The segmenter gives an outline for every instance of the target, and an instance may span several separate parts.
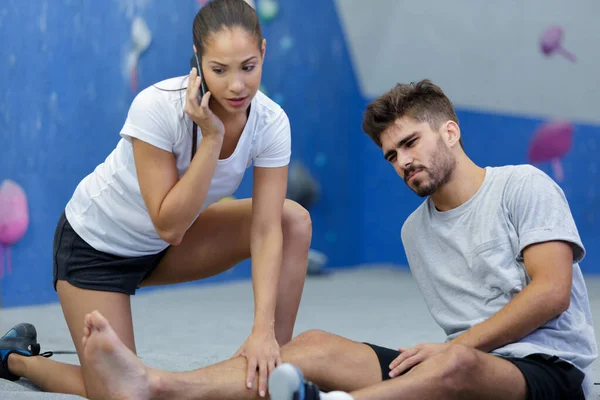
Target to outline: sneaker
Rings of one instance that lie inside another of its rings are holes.
[[[37,332],[33,325],[26,323],[21,323],[10,329],[4,336],[0,338],[0,378],[7,379],[11,381],[17,381],[19,377],[11,373],[8,368],[8,356],[13,353],[16,353],[27,357],[40,355],[40,346],[37,341]],[[50,357],[53,353],[47,352],[41,356]]]
[[[290,363],[283,363],[273,370],[269,378],[269,393],[272,400],[320,400],[320,391],[318,387],[311,382],[305,380],[303,375],[299,368]]]

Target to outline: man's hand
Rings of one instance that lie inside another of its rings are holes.
[[[397,349],[402,353],[390,364],[390,377],[394,378],[403,373],[434,355],[443,352],[447,350],[450,344],[448,343],[444,343],[442,344],[420,344],[412,348],[401,348]]]

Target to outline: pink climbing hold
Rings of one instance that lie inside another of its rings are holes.
[[[540,126],[535,132],[529,148],[528,159],[530,163],[535,163],[550,162],[555,176],[556,180],[560,182],[564,180],[564,173],[560,159],[569,151],[572,145],[573,125],[567,121],[551,121]]]
[[[11,274],[12,270],[10,252],[10,246],[15,243],[23,237],[29,225],[29,217],[27,199],[24,191],[18,184],[11,180],[5,180],[0,187],[0,278],[4,277],[4,263],[3,250],[6,249],[6,255],[7,273]]]
[[[572,53],[567,50],[562,46],[562,42],[564,37],[564,32],[562,28],[558,26],[554,25],[548,27],[543,33],[540,39],[540,48],[543,54],[548,57],[555,53],[561,54],[562,55],[569,60],[576,63],[576,56]]]

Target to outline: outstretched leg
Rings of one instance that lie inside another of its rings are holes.
[[[247,367],[245,358],[236,358],[190,372],[165,372],[145,366],[134,354],[121,344],[109,325],[100,313],[94,313],[86,319],[88,338],[84,340],[86,359],[105,389],[105,394],[118,398],[145,399],[233,399],[249,399],[258,398],[256,389],[247,389],[244,382]],[[298,365],[306,372],[306,376],[321,383],[326,387],[338,387],[350,390],[374,384],[381,381],[381,371],[377,357],[371,347],[320,331],[310,331],[297,337],[282,348],[282,360]]]
[[[507,360],[464,346],[454,345],[444,352],[435,355],[414,367],[408,372],[396,378],[372,385],[347,393],[343,392],[321,393],[312,383],[304,381],[300,369],[290,364],[282,364],[272,374],[270,384],[273,388],[273,400],[291,400],[297,398],[304,400],[372,400],[462,399],[469,400],[481,399],[500,400],[508,399],[523,400],[527,398],[527,388],[524,376],[516,366]]]

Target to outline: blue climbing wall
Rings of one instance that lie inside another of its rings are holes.
[[[335,0],[345,33],[362,96],[367,102],[392,87],[397,82],[409,82],[427,78],[441,86],[455,104],[461,124],[465,147],[469,156],[480,165],[501,165],[533,162],[558,182],[565,192],[587,253],[581,267],[587,273],[600,273],[600,191],[600,159],[597,154],[600,141],[600,86],[597,67],[600,57],[597,47],[589,46],[590,38],[600,37],[600,26],[594,22],[600,10],[600,3],[591,0],[569,3],[559,0],[548,0],[541,4],[534,1],[485,3],[424,0],[418,2]],[[362,207],[363,251],[361,258],[364,262],[405,262],[403,250],[399,244],[399,230],[403,221],[422,201],[405,186],[383,160],[379,149],[365,139],[358,139],[364,162],[364,195]],[[539,128],[553,120],[567,121],[573,126],[571,146],[557,146],[557,151],[552,157],[564,168],[564,178],[546,158],[540,163],[529,157],[530,150],[539,155],[542,147],[555,146],[559,141],[536,133]]]
[[[138,73],[139,89],[171,76],[186,75],[191,47],[191,22],[198,8],[198,1],[120,0],[95,1],[87,0],[3,0],[0,6],[0,36],[5,39],[0,47],[0,181],[11,178],[21,185],[28,194],[31,220],[26,236],[12,247],[12,273],[0,278],[0,306],[7,307],[57,301],[52,285],[52,242],[56,221],[78,182],[107,156],[119,139],[119,132],[134,94],[124,64],[131,47],[130,30],[133,19],[138,16],[146,21],[153,36],[151,47],[141,56]],[[381,51],[379,56],[394,54],[401,59],[391,62],[377,62],[373,56],[363,57],[352,45],[352,30],[340,17],[340,6],[345,0],[282,0],[275,19],[262,21],[268,44],[262,85],[268,95],[284,107],[292,122],[293,162],[301,161],[312,172],[323,190],[320,200],[311,210],[313,225],[313,248],[327,254],[330,268],[344,268],[358,264],[389,262],[404,266],[406,260],[400,239],[401,224],[422,200],[408,190],[384,161],[378,148],[360,132],[363,108],[375,94],[364,90],[365,78],[383,76],[382,67],[392,68],[401,82],[423,78],[399,68],[410,64],[406,51]],[[562,159],[565,171],[564,188],[589,255],[581,266],[588,273],[600,273],[600,232],[598,228],[599,181],[597,156],[600,127],[596,124],[575,123],[573,148]],[[542,119],[501,111],[484,111],[467,106],[458,107],[467,152],[480,165],[514,164],[527,162],[528,144]],[[209,283],[250,277],[250,264],[246,261],[225,274],[203,281]],[[356,17],[367,31],[386,24],[386,13],[371,19],[363,11]],[[235,196],[244,197],[251,195],[251,175],[246,177]],[[388,43],[369,40],[367,48],[375,48]],[[371,61],[359,68],[357,58]],[[454,87],[451,97],[465,95]],[[549,163],[539,166],[552,175]],[[432,63],[422,62],[417,71]]]
[[[124,61],[130,49],[130,32],[133,16],[140,15],[145,19],[155,36],[151,47],[140,62],[139,73],[140,88],[163,78],[188,73],[189,67],[191,20],[198,8],[192,0],[176,3],[139,1],[92,1],[46,0],[34,1],[4,0],[0,5],[0,37],[4,38],[0,52],[0,181],[9,178],[20,184],[28,195],[31,221],[28,232],[13,248],[13,272],[0,281],[0,301],[4,307],[55,301],[56,296],[52,286],[52,242],[56,222],[78,182],[104,160],[119,140],[119,132],[133,97]]]
[[[138,72],[139,89],[163,79],[188,73],[191,48],[191,23],[199,7],[196,1],[167,2],[155,0],[123,0],[99,1],[42,0],[38,1],[4,0],[0,6],[0,37],[7,38],[0,47],[0,180],[12,179],[23,187],[28,196],[31,221],[25,237],[12,247],[13,272],[0,280],[0,304],[5,307],[56,301],[57,297],[52,287],[52,242],[56,221],[79,181],[103,161],[116,144],[130,103],[134,96],[124,64],[131,46],[130,31],[133,19],[138,15],[145,20],[153,36],[152,44],[141,57]],[[268,42],[263,84],[267,93],[285,107],[292,123],[294,160],[302,160],[318,178],[323,190],[322,200],[312,209],[314,229],[313,246],[328,255],[333,267],[360,263],[360,247],[357,242],[360,216],[356,212],[362,198],[356,195],[360,154],[351,149],[363,104],[358,92],[353,71],[333,2],[320,0],[282,2],[278,15],[271,21],[263,21],[263,30]],[[226,274],[205,281],[211,282],[250,277],[250,269],[247,261]],[[251,180],[250,176],[241,186],[235,197],[250,196]],[[305,29],[308,20],[312,29]]]
[[[362,175],[361,164],[362,154],[356,147],[364,106],[364,102],[360,96],[344,38],[333,3],[329,1],[311,0],[307,1],[282,1],[280,12],[276,18],[262,26],[267,40],[267,57],[263,77],[263,84],[269,96],[281,104],[288,114],[292,128],[292,162],[301,161],[316,178],[322,189],[321,200],[310,209],[313,223],[313,248],[328,254],[330,266],[337,267],[360,264],[361,247],[358,241],[361,230],[359,223],[362,199],[359,184]],[[247,177],[238,190],[237,197],[247,197],[251,195],[251,176]],[[305,29],[308,20],[311,28]]]

